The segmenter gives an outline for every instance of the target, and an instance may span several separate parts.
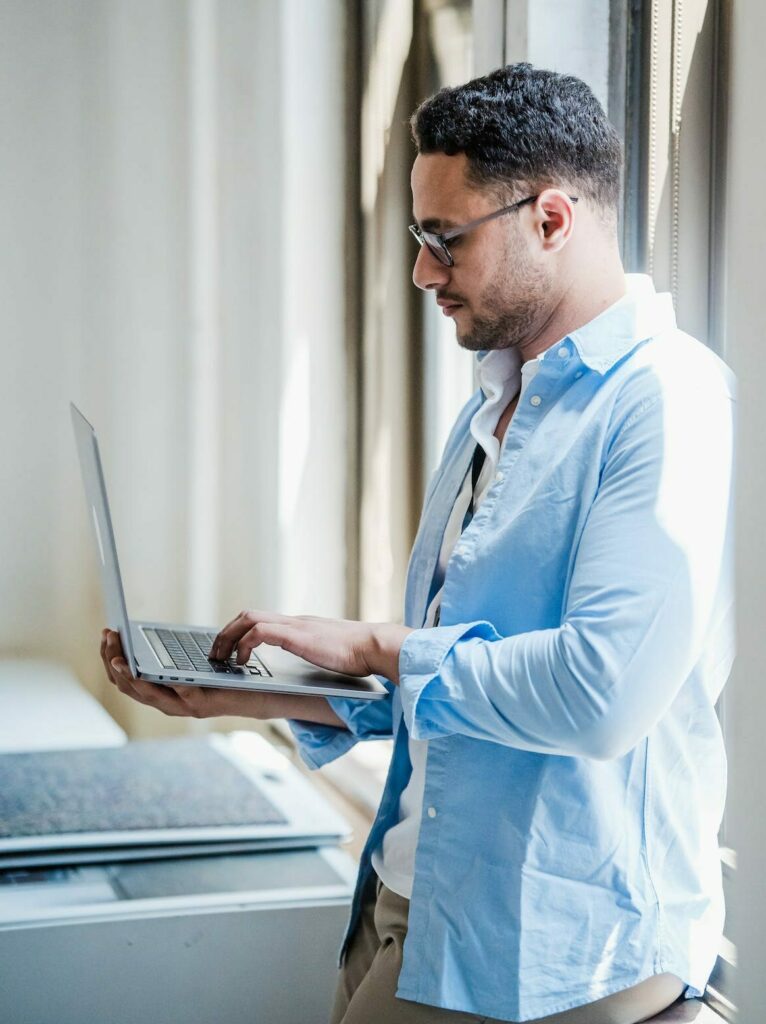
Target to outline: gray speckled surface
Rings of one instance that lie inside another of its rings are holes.
[[[117,748],[5,754],[0,756],[0,838],[107,831],[282,823],[286,820],[247,777],[202,738],[137,741]]]

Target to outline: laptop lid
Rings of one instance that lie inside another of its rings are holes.
[[[99,565],[109,627],[119,632],[127,661],[133,675],[137,675],[137,664],[132,643],[130,626],[123,589],[99,449],[95,430],[73,402],[69,404],[85,491],[89,519],[93,528],[99,559]]]

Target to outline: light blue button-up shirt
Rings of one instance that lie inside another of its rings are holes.
[[[648,276],[627,275],[628,296],[545,351],[538,373],[512,417],[495,480],[448,562],[438,628],[422,629],[446,520],[471,460],[474,443],[467,426],[485,396],[479,390],[459,415],[427,493],[408,571],[404,621],[413,628],[400,651],[400,685],[379,703],[330,699],[348,729],[292,722],[305,762],[318,768],[361,740],[395,736],[394,753],[379,811],[363,854],[347,937],[355,924],[372,852],[397,819],[399,799],[410,773],[406,734],[429,740],[424,806],[398,997],[505,1020],[526,1021],[599,999],[658,973],[671,972],[687,983],[687,998],[702,994],[716,958],[724,915],[718,836],[725,796],[726,758],[714,705],[734,662],[733,545],[733,482],[736,379],[727,365],[709,349],[676,327],[670,294],[656,294]]]

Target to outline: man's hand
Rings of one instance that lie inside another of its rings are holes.
[[[133,677],[125,659],[119,635],[116,631],[106,629],[102,631],[101,656],[109,679],[120,691],[138,702],[154,708],[169,716],[203,718],[233,715],[263,720],[273,718],[293,718],[345,729],[345,725],[323,696],[297,695],[184,685],[170,686]]]
[[[167,715],[200,718],[228,715],[237,715],[260,719],[276,717],[282,713],[273,707],[274,694],[185,685],[172,686],[160,684],[133,677],[125,658],[118,632],[106,629],[102,631],[101,656],[109,679],[122,692],[140,703],[153,707]]]
[[[243,611],[220,631],[212,646],[211,657],[221,660],[229,659],[236,648],[237,662],[244,665],[253,649],[262,643],[277,646],[320,667],[352,675],[379,674],[395,683],[399,681],[398,660],[402,642],[411,629],[396,624],[372,623],[307,616],[287,616],[258,611]]]

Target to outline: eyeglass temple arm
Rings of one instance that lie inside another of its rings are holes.
[[[438,236],[442,242],[447,242],[486,222],[499,217],[511,211],[536,200],[539,198],[539,194],[524,199],[507,207],[505,207],[453,229],[450,229]],[[574,203],[578,202],[579,197],[567,196]]]

